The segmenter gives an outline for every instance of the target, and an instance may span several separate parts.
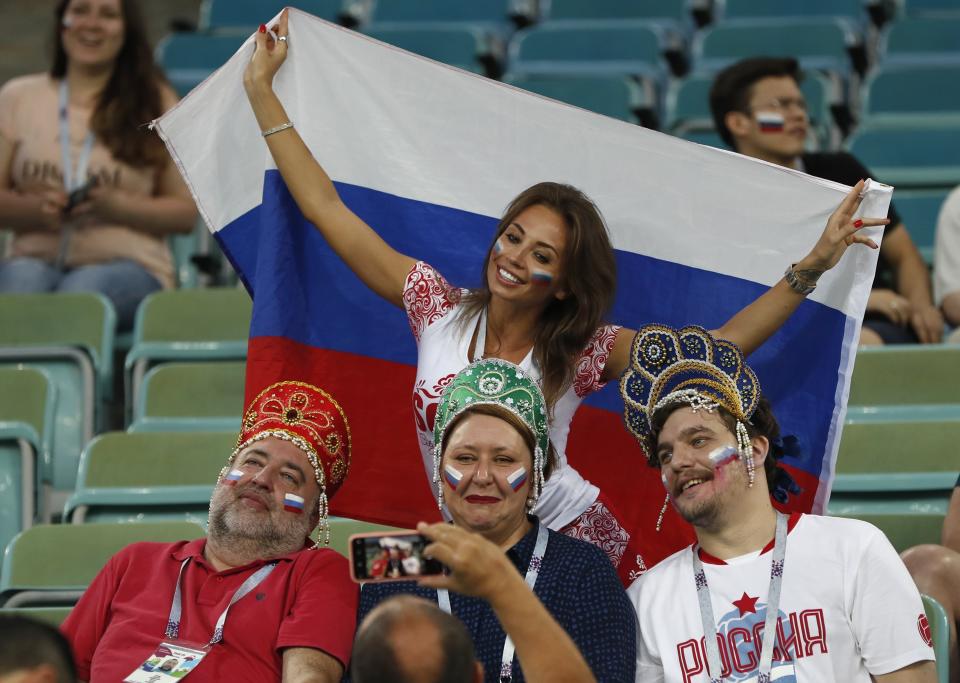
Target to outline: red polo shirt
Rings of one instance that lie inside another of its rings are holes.
[[[163,639],[179,570],[184,558],[193,558],[183,573],[180,639],[205,643],[211,638],[217,619],[241,584],[267,561],[258,561],[242,567],[218,572],[203,559],[206,538],[169,544],[137,543],[122,549],[98,574],[61,628],[73,647],[80,681],[121,681],[151,655]],[[355,627],[358,596],[357,585],[350,580],[347,560],[334,551],[305,549],[276,559],[279,563],[266,579],[230,609],[222,640],[188,676],[193,683],[204,681],[281,681],[283,648],[308,647],[324,651],[346,666],[349,661]]]

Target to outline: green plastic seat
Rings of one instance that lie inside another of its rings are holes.
[[[890,493],[880,496],[872,494],[849,494],[836,492],[831,495],[827,511],[829,515],[859,519],[871,523],[883,532],[897,551],[901,552],[915,545],[929,543],[939,543],[941,530],[948,503],[948,494],[925,496]]]
[[[919,405],[925,404],[960,405],[960,346],[940,345],[883,346],[859,349],[855,360],[849,400],[850,406]]]
[[[34,523],[41,501],[41,491],[39,474],[43,460],[49,456],[55,405],[55,387],[45,371],[29,367],[0,367],[0,432],[0,543],[4,548],[11,538]]]
[[[181,97],[184,96],[232,57],[249,36],[249,33],[237,34],[209,35],[198,33],[172,33],[163,38],[157,46],[155,57],[164,70],[171,84]]]
[[[955,122],[960,122],[960,89],[950,86],[960,82],[960,60],[955,64],[921,65],[903,65],[876,69],[864,84],[862,96],[861,122],[872,127],[920,125]]]
[[[931,631],[934,653],[936,658],[937,674],[938,683],[949,683],[950,635],[950,624],[949,619],[942,605],[932,597],[921,593],[921,598]]]
[[[131,431],[205,431],[238,432],[243,408],[245,372],[245,363],[224,361],[220,362],[168,363],[152,368],[144,378],[131,427]]]
[[[128,405],[134,404],[147,369],[158,363],[167,361],[245,359],[253,304],[248,294],[242,289],[225,287],[187,290],[169,290],[156,292],[146,297],[138,308],[134,326],[132,346],[126,357],[125,366],[127,375]]]
[[[642,111],[649,117],[655,116],[657,107],[653,90],[634,80],[621,76],[583,76],[555,75],[553,76],[520,76],[507,79],[510,84],[522,89],[614,118],[634,123],[639,123],[638,113]]]
[[[45,293],[41,294],[5,294],[0,296],[0,365],[25,364],[45,370],[56,387],[57,403],[49,458],[45,458],[41,470],[42,480],[59,492],[74,488],[80,451],[98,429],[102,416],[101,403],[112,394],[112,366],[116,315],[110,302],[98,293]]]
[[[881,62],[885,65],[954,64],[960,63],[960,13],[950,17],[910,17],[899,19],[887,25],[882,33],[879,48]]]
[[[859,36],[841,19],[826,17],[822,18],[804,18],[786,22],[780,19],[745,19],[724,21],[698,33],[693,44],[694,68],[698,71],[715,72],[738,60],[759,55],[797,58],[804,70],[815,69],[831,72],[845,79],[853,66],[847,49],[860,45]]]
[[[75,523],[98,522],[137,522],[146,520],[185,519],[202,525],[206,524],[209,500],[218,474],[235,446],[237,436],[235,432],[149,432],[139,433],[111,432],[96,437],[85,449],[81,456],[76,493],[67,500],[63,515],[64,520]]]
[[[199,538],[205,534],[201,526],[188,522],[172,522],[148,522],[137,524],[38,525],[24,531],[14,538],[6,547],[0,579],[0,606],[9,608],[35,605],[72,606],[110,557],[129,544],[142,541],[169,542]]]
[[[960,441],[960,417],[954,419],[876,422],[866,421],[848,421],[844,426],[836,466],[836,478],[833,485],[833,492],[939,491],[949,496],[960,472],[960,457],[944,457],[950,453],[960,456],[957,445]]]
[[[649,78],[653,83],[662,84],[668,71],[662,53],[675,47],[669,41],[670,35],[647,22],[624,20],[599,21],[549,22],[518,32],[510,42],[508,71],[511,77],[520,76],[560,74],[577,75],[631,75]]]
[[[329,521],[330,525],[330,547],[346,557],[349,557],[349,537],[354,534],[375,532],[386,533],[396,531],[396,527],[390,527],[347,518],[330,517]],[[313,539],[317,538],[314,532]]]
[[[480,28],[469,26],[430,26],[395,24],[388,25],[374,24],[364,32],[372,38],[419,55],[471,72],[481,74],[485,72],[480,60],[492,58],[496,49],[491,45],[488,35]]]
[[[209,32],[243,32],[246,36],[256,29],[259,24],[269,20],[290,4],[284,0],[204,0],[200,8],[199,30]],[[331,22],[337,22],[342,12],[344,0],[298,0],[296,8]]]
[[[932,264],[937,220],[940,209],[949,192],[945,189],[920,189],[908,190],[897,190],[896,195],[895,206],[919,251],[928,265]]]
[[[71,607],[22,607],[18,608],[0,608],[0,614],[14,616],[18,616],[27,618],[47,624],[54,627],[59,627],[69,614],[72,609]]]

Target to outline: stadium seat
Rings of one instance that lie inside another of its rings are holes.
[[[731,151],[716,131],[712,129],[707,130],[687,129],[688,130],[677,131],[676,136],[688,141],[724,150]]]
[[[861,40],[844,21],[829,18],[819,19],[812,18],[786,22],[774,19],[726,21],[697,33],[693,47],[695,71],[715,72],[740,59],[761,55],[797,58],[804,69],[816,69],[834,74],[845,81],[852,68],[851,58],[847,50],[860,46]]]
[[[960,413],[960,393],[957,389],[960,385],[960,347],[944,345],[892,345],[880,347],[861,348],[857,351],[848,404],[852,406],[869,406],[876,413],[876,408],[887,406],[893,407],[904,406],[928,407],[943,406],[954,410],[946,412]],[[930,410],[931,419],[936,411]]]
[[[74,487],[80,451],[97,430],[102,414],[101,401],[112,394],[112,364],[116,317],[112,304],[102,295],[90,293],[45,293],[41,294],[0,294],[0,365],[23,364],[44,368],[56,386],[56,409],[49,456],[44,459],[41,471],[42,480],[58,491],[70,490]]]
[[[249,34],[211,35],[187,33],[173,33],[161,40],[156,49],[156,61],[164,70],[169,81],[181,97],[185,95],[226,62],[240,47]]]
[[[925,594],[921,594],[924,610],[930,626],[934,652],[936,658],[937,674],[938,683],[949,683],[950,635],[951,626],[947,615],[942,605],[932,597]]]
[[[884,533],[899,553],[916,544],[939,543],[941,530],[947,507],[947,497],[888,494],[882,497],[872,494],[861,495],[836,493],[832,494],[828,506],[828,515],[859,519],[871,523]]]
[[[843,493],[876,493],[917,491],[938,492],[948,497],[954,486],[960,472],[960,414],[954,419],[906,420],[896,419],[880,422],[872,420],[850,420],[844,426],[838,453],[833,491]]]
[[[873,72],[864,85],[862,99],[861,122],[872,127],[914,125],[944,122],[960,123],[960,88],[954,87],[960,80],[960,62],[953,65],[905,66],[881,68]]]
[[[395,528],[346,518],[331,517],[329,521],[330,525],[330,547],[345,556],[349,558],[349,537],[354,534],[375,532],[388,533],[396,530]],[[316,538],[316,531],[312,537]]]
[[[518,32],[509,45],[508,73],[513,77],[519,76],[564,74],[573,75],[630,75],[647,77],[659,85],[666,77],[667,69],[663,54],[670,46],[663,31],[648,23],[622,20],[547,23]]]
[[[908,16],[923,17],[955,17],[960,16],[960,7],[955,0],[900,0],[900,4],[904,13]]]
[[[846,148],[872,170],[880,181],[894,185],[899,189],[910,187],[952,187],[960,183],[960,123],[954,124],[930,124],[917,126],[885,127],[862,126],[847,140]]]
[[[72,609],[71,607],[22,607],[20,608],[0,608],[0,615],[19,616],[35,620],[49,625],[55,627],[59,627],[69,614]]]
[[[389,26],[376,24],[365,30],[366,34],[375,39],[428,58],[468,71],[481,74],[486,73],[481,61],[492,59],[499,60],[502,56],[502,46],[498,48],[493,45],[484,31],[477,27],[455,26],[434,26],[394,24]]]
[[[472,0],[468,2],[451,2],[447,0],[418,0],[414,2],[407,0],[377,0],[369,20],[377,24],[386,22],[395,23],[405,22],[412,23],[465,23],[499,27],[503,29],[509,28],[511,17],[521,17],[525,20],[533,19],[529,3],[506,0]]]
[[[39,473],[43,459],[49,457],[52,426],[54,422],[55,389],[48,375],[40,369],[25,367],[0,367],[0,480],[0,547],[4,547],[16,534],[32,525],[36,518],[40,494]]]
[[[205,534],[201,526],[188,522],[178,521],[132,524],[38,525],[22,532],[7,545],[0,574],[0,605],[6,608],[32,606],[72,606],[110,557],[127,545],[141,541],[170,542],[199,538]]]
[[[515,77],[507,80],[511,85],[594,112],[633,123],[641,123],[640,112],[651,124],[656,117],[657,105],[652,90],[627,77],[619,76],[539,76]]]
[[[75,523],[100,522],[137,522],[147,520],[183,519],[206,525],[209,499],[218,475],[236,444],[237,432],[149,432],[139,433],[111,432],[96,437],[85,449],[81,456],[76,492],[67,500],[63,515],[64,521]]]
[[[260,24],[268,21],[291,3],[284,0],[204,0],[200,8],[199,30],[209,32],[242,32],[248,35]],[[298,0],[294,7],[298,9],[332,22],[339,22],[345,0]]]
[[[138,308],[134,326],[132,345],[125,362],[127,394],[127,405],[133,407],[146,371],[153,365],[164,361],[217,360],[232,360],[245,359],[252,311],[252,302],[246,291],[238,288],[208,288],[189,290],[167,290],[154,293],[145,298]]]
[[[932,264],[937,218],[941,207],[948,193],[947,189],[920,189],[908,190],[897,190],[895,194],[895,206],[916,245],[927,264]]]
[[[867,17],[863,0],[805,0],[801,2],[772,2],[768,0],[718,0],[717,7],[720,20],[758,19],[776,19],[784,21],[803,18],[818,17],[839,17],[862,23],[866,21]]]
[[[238,432],[243,409],[245,364],[241,362],[217,362],[167,363],[154,368],[147,373],[141,386],[130,431],[203,431]]]
[[[879,50],[881,63],[885,65],[956,64],[960,63],[960,16],[953,17],[924,17],[900,19],[888,25],[882,33]]]

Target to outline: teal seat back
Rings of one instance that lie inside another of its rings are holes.
[[[210,420],[221,420],[221,426],[214,431],[238,431],[243,408],[244,392],[245,364],[241,362],[198,362],[194,363],[168,363],[153,368],[147,375],[143,384],[135,420],[141,431],[146,423],[154,425],[154,429],[164,429],[163,422],[175,429],[199,429],[210,432]]]
[[[585,22],[570,25],[565,22],[558,24],[547,23],[518,33],[510,43],[510,69],[511,74],[562,73],[651,74],[663,71],[660,38],[657,32],[647,24],[627,21]]]
[[[951,627],[948,616],[942,605],[931,596],[922,593],[921,597],[924,609],[929,625],[933,642],[933,647],[936,658],[937,673],[938,683],[949,683],[950,637],[950,631]]]
[[[245,31],[248,36],[260,23],[265,23],[279,13],[282,9],[290,4],[284,0],[204,0],[201,6],[199,27],[201,31],[211,32]],[[295,8],[335,23],[339,19],[344,2],[343,0],[298,0]]]
[[[507,24],[510,13],[510,0],[472,0],[468,2],[451,2],[447,0],[418,0],[414,3],[407,0],[377,0],[372,19],[375,23],[390,22],[414,22],[418,23],[441,22],[500,23]]]
[[[802,2],[772,2],[768,0],[724,0],[721,11],[724,20],[735,19],[787,19],[807,17],[843,17],[862,22],[866,17],[863,0],[806,0]]]
[[[374,25],[366,32],[370,37],[431,59],[475,73],[483,73],[483,68],[478,60],[482,55],[488,52],[484,35],[479,29],[468,27],[438,27],[432,28],[395,26],[385,27]]]
[[[226,62],[237,50],[249,36],[249,34],[210,35],[187,33],[174,33],[168,35],[157,45],[156,60],[163,68],[171,84],[181,97],[185,95]]]
[[[650,106],[643,96],[640,86],[633,80],[620,76],[573,76],[558,75],[554,76],[530,76],[508,79],[511,84],[523,89],[604,115],[631,122],[637,122],[636,110],[642,106]]]
[[[632,19],[669,19],[681,24],[690,21],[689,3],[684,0],[658,0],[658,2],[637,2],[633,0],[595,0],[591,3],[580,0],[551,0],[549,4],[549,20]]]
[[[883,64],[916,64],[957,63],[960,59],[960,16],[953,17],[909,17],[897,20],[886,27],[880,45]]]
[[[142,541],[165,542],[194,539],[203,536],[203,529],[197,525],[181,521],[175,522],[132,524],[39,525],[23,531],[7,545],[0,574],[0,602],[7,600],[14,593],[27,590],[36,591],[81,590],[89,584],[111,556],[129,544]]]
[[[946,189],[896,190],[895,205],[913,241],[928,264],[932,264],[937,221],[940,209],[948,193]]]
[[[850,71],[851,64],[847,50],[848,43],[851,39],[847,28],[840,20],[828,19],[808,19],[786,22],[775,20],[745,20],[724,22],[701,32],[694,43],[695,68],[714,71],[741,59],[758,55],[797,58],[805,68],[827,69],[844,75]]]
[[[960,89],[952,86],[960,81],[960,61],[956,64],[926,65],[906,65],[881,69],[873,73],[864,85],[862,116],[872,124],[904,125],[916,121],[921,123],[954,117],[960,120]]]

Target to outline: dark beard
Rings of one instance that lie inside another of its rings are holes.
[[[245,528],[243,524],[236,528],[231,528],[226,519],[228,504],[224,504],[210,510],[208,525],[208,538],[221,548],[229,548],[232,554],[255,559],[263,559],[285,555],[300,549],[308,531],[297,538],[292,538],[291,534],[272,523],[259,525],[254,529]]]

